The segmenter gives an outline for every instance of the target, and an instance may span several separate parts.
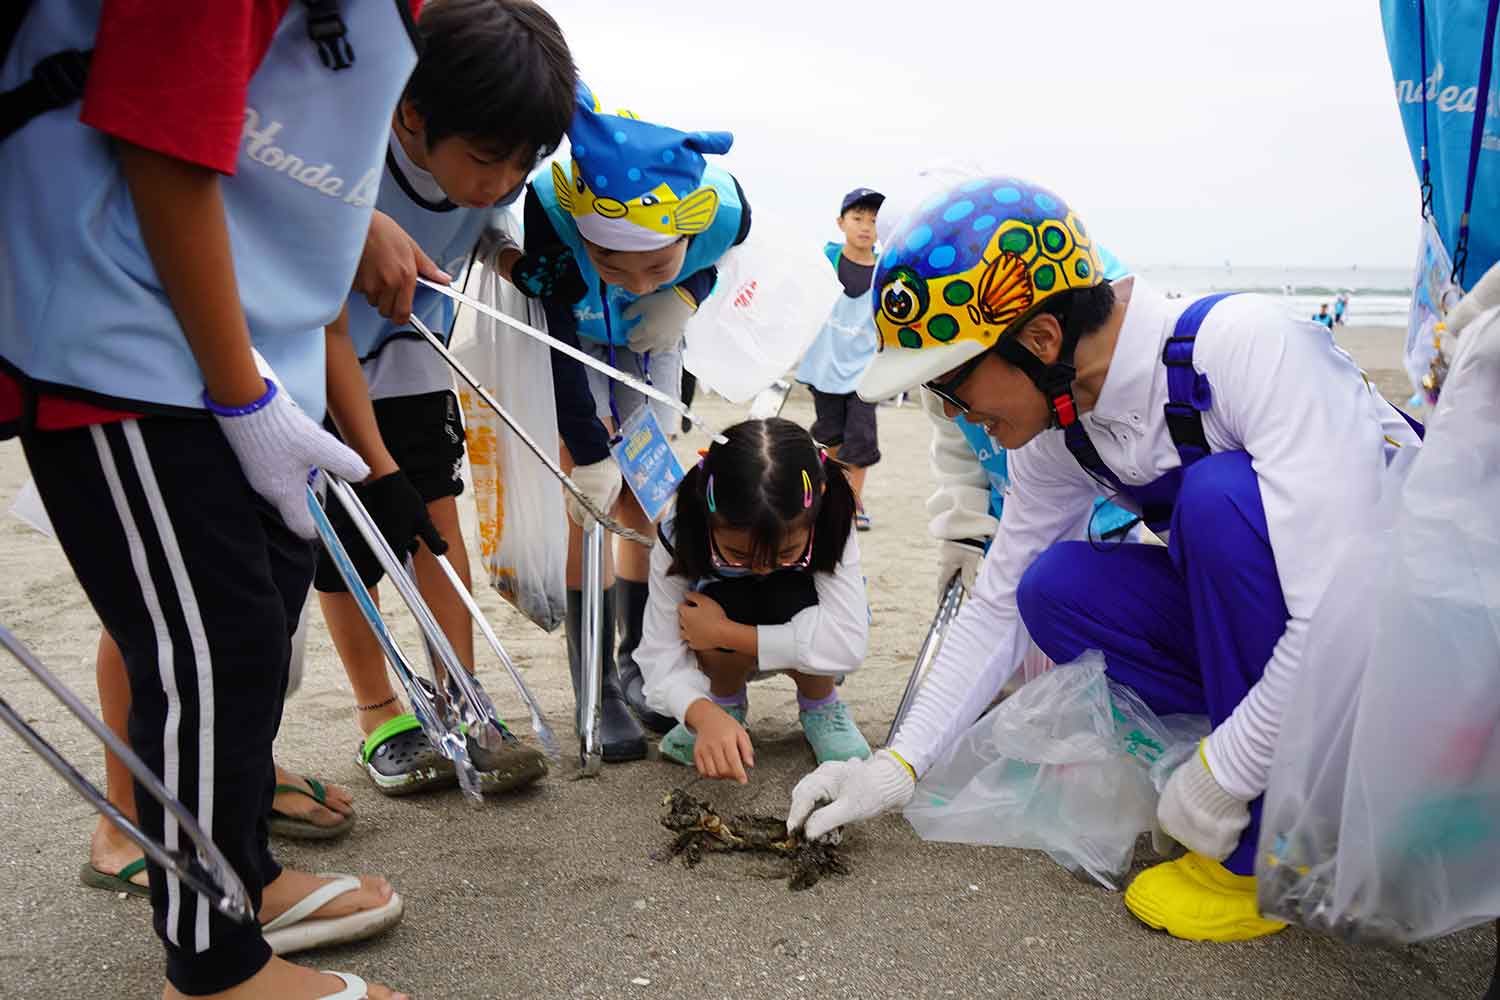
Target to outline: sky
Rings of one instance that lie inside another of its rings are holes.
[[[860,185],[884,191],[897,206],[921,169],[954,164],[1027,178],[1062,195],[1110,249],[1134,266],[1406,267],[1414,258],[1418,229],[1417,186],[1398,117],[1377,4],[1371,0],[1260,0],[1232,5],[1214,0],[1071,0],[918,0],[848,3],[826,0],[666,3],[659,0],[541,0],[563,27],[581,72],[607,109],[622,107],[678,128],[733,131],[735,147],[718,161],[741,181],[753,210],[817,241],[839,236],[833,222],[843,192]]]

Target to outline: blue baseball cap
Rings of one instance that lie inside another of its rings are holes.
[[[860,187],[849,192],[843,197],[840,210],[841,215],[846,212],[855,204],[861,202],[872,202],[877,210],[885,199],[884,195],[872,189]]]

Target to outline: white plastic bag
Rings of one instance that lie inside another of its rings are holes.
[[[565,617],[566,514],[560,484],[483,401],[462,385],[459,394],[463,410],[482,561],[491,585],[529,619],[548,632],[554,630]],[[461,310],[454,338],[456,355],[547,454],[558,454],[559,438],[548,347],[472,310]],[[544,311],[485,266],[476,264],[477,299],[539,329],[546,330]]]
[[[1206,720],[1169,729],[1131,690],[1106,678],[1103,656],[1091,651],[1072,663],[1044,671],[980,719],[920,781],[904,815],[923,839],[1043,850],[1070,872],[1088,875],[1109,889],[1118,889],[1131,866],[1136,838],[1153,827],[1158,796],[1148,771],[1156,759],[1184,737],[1195,742],[1208,730]]]
[[[819,245],[799,233],[786,230],[758,212],[747,242],[728,251],[717,263],[718,276],[715,288],[686,326],[685,367],[703,383],[733,403],[744,403],[792,369],[817,335],[843,290]]]
[[[1390,469],[1377,524],[1345,552],[1336,578],[1310,621],[1303,667],[1282,725],[1263,813],[1257,869],[1261,912],[1343,938],[1403,942],[1432,938],[1500,916],[1500,310],[1492,310],[1463,331],[1423,447]]]

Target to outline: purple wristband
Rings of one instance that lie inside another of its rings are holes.
[[[271,379],[264,378],[267,389],[264,395],[247,405],[236,407],[225,407],[213,401],[205,389],[202,398],[206,408],[216,416],[227,417],[238,417],[248,415],[261,410],[270,403],[277,393],[277,386]]]

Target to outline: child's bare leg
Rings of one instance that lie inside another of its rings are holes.
[[[804,673],[796,671],[789,671],[790,676],[796,686],[800,701],[807,702],[822,702],[835,693],[835,678],[830,676]]]
[[[112,733],[128,744],[129,740],[127,725],[131,701],[128,677],[120,650],[106,631],[101,630],[96,656],[96,679],[103,720]],[[90,864],[99,872],[113,876],[141,857],[141,849],[124,835],[110,820],[100,815],[91,836],[89,856]],[[105,751],[106,798],[131,820],[137,819],[132,776],[122,761],[113,753]],[[148,882],[143,868],[129,880],[142,887]]]
[[[460,595],[456,593],[433,554],[423,545],[419,545],[414,559],[418,589],[454,649],[460,662],[472,670],[474,662],[474,645],[472,620]],[[428,513],[438,531],[449,544],[447,557],[466,589],[472,590],[470,567],[459,518],[456,497],[442,497],[427,504]]]
[[[350,683],[357,708],[357,721],[361,732],[368,736],[384,723],[400,715],[404,709],[392,686],[383,651],[353,597],[346,592],[318,594],[325,621]],[[371,596],[379,607],[379,591],[372,588]]]
[[[568,545],[565,575],[565,584],[568,590],[577,590],[581,588],[582,574],[581,569],[582,529],[568,518]],[[606,590],[615,583],[614,561],[612,547],[607,542],[603,547],[604,561],[602,584]],[[564,472],[570,474],[576,464],[564,445],[560,450],[560,465]]]
[[[749,678],[756,668],[756,658],[743,653],[714,650],[695,651],[700,670],[710,678],[710,693],[717,699],[729,699],[739,695],[744,691]]]

